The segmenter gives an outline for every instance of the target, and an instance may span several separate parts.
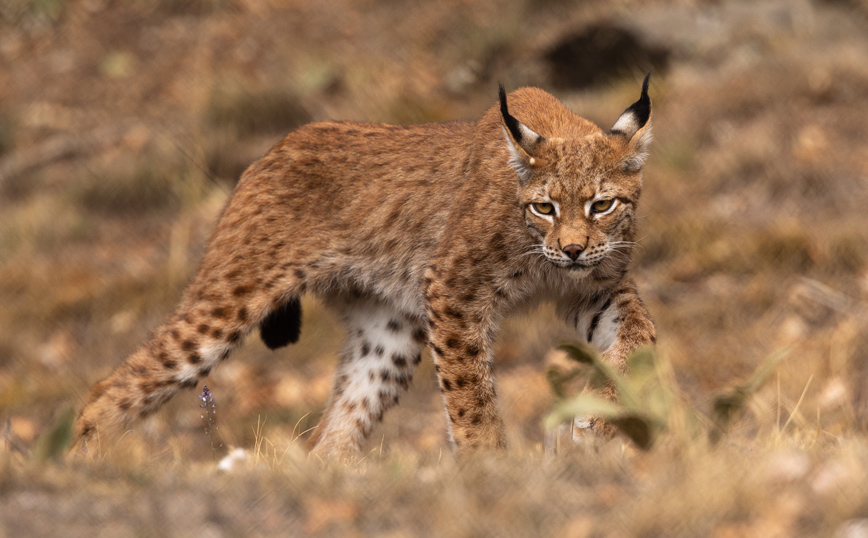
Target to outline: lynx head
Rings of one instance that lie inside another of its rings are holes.
[[[650,74],[644,80],[640,99],[624,111],[612,128],[606,132],[570,112],[545,93],[534,94],[515,92],[518,114],[528,118],[529,126],[510,115],[504,90],[500,87],[500,113],[513,168],[518,178],[518,194],[528,228],[535,241],[534,251],[556,266],[569,270],[573,276],[584,276],[597,266],[605,263],[623,266],[628,262],[635,236],[634,217],[641,189],[641,172],[651,138],[651,103],[647,93]]]

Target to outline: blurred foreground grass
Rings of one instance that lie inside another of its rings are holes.
[[[292,436],[265,437],[255,452],[229,472],[216,471],[214,464],[189,460],[177,446],[158,456],[130,442],[121,453],[95,462],[81,456],[65,463],[22,464],[7,454],[0,460],[0,491],[4,491],[0,514],[8,536],[39,536],[62,528],[65,536],[90,536],[95,528],[111,535],[186,536],[192,534],[225,536],[324,535],[353,536],[673,536],[765,537],[774,536],[862,536],[866,525],[868,444],[863,436],[831,439],[813,428],[796,425],[774,436],[769,417],[765,417],[764,433],[750,438],[729,438],[714,446],[696,438],[691,443],[665,433],[649,451],[639,451],[618,440],[595,450],[574,449],[546,458],[537,448],[518,445],[499,455],[478,454],[456,463],[449,454],[426,452],[404,446],[372,450],[359,464],[328,466],[309,459]],[[41,515],[50,508],[52,517]]]

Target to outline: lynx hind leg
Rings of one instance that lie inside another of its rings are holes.
[[[348,338],[335,375],[335,385],[325,412],[310,442],[313,454],[325,458],[345,459],[357,456],[360,452],[362,444],[376,423],[382,420],[385,411],[397,404],[400,397],[408,388],[427,341],[427,335],[419,322],[410,320],[381,302],[362,299],[347,302],[342,308],[348,331]]]
[[[247,328],[236,323],[229,326],[218,325],[213,319],[203,320],[198,324],[186,323],[183,316],[177,316],[154,332],[150,342],[136,350],[107,378],[93,387],[79,416],[76,433],[82,444],[86,444],[97,430],[114,438],[137,420],[148,416],[158,409],[181,389],[196,387],[200,379],[206,376],[225,357],[246,332]]]
[[[301,310],[296,299],[288,300],[252,291],[242,300],[235,293],[231,299],[221,296],[195,301],[188,299],[197,296],[195,292],[188,293],[188,298],[168,322],[154,331],[149,342],[135,351],[106,379],[93,387],[80,413],[76,427],[76,443],[74,449],[84,446],[99,432],[115,438],[138,420],[151,415],[181,389],[192,389],[224,359],[263,318],[278,327],[282,322],[288,326],[271,341],[288,342],[297,336]],[[279,312],[274,318],[266,318],[267,313],[275,309]]]

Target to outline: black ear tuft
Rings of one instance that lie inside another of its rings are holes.
[[[631,106],[635,108],[635,112],[640,125],[640,128],[646,124],[650,116],[651,110],[651,103],[648,91],[651,72],[649,71],[644,78],[640,98],[637,102]]]
[[[501,113],[504,123],[517,144],[521,144],[522,140],[522,134],[520,124],[508,111],[506,93],[503,85],[499,83],[499,96]]]
[[[610,131],[610,133],[617,134],[622,134],[630,138],[640,129],[645,126],[649,119],[651,114],[651,101],[648,94],[648,90],[651,73],[648,72],[643,82],[640,98],[624,111],[616,124]]]

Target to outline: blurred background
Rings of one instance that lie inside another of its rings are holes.
[[[790,355],[750,405],[754,416],[774,417],[776,409],[828,441],[863,431],[868,422],[866,299],[868,295],[868,60],[868,4],[863,0],[702,1],[698,0],[441,0],[429,2],[226,0],[4,0],[0,5],[0,410],[6,450],[26,453],[63,409],[79,408],[91,385],[108,374],[172,310],[201,255],[206,241],[241,172],[293,128],[310,121],[333,119],[399,123],[478,119],[495,102],[498,80],[510,90],[527,84],[548,89],[577,113],[607,129],[639,94],[641,79],[650,69],[655,139],[647,166],[634,273],[658,328],[660,353],[672,365],[678,385],[698,410],[708,409],[713,395],[745,379],[763,361],[785,347]],[[301,342],[274,353],[253,338],[206,381],[218,405],[220,455],[231,446],[251,447],[262,436],[288,444],[315,424],[327,400],[342,333],[333,316],[311,298],[306,298]],[[547,307],[505,325],[497,351],[498,390],[511,444],[536,451],[543,439],[541,421],[555,401],[544,372],[554,358],[553,345],[573,339]],[[426,359],[404,401],[372,435],[371,446],[439,455],[446,445],[445,426],[432,367]],[[151,454],[211,460],[213,452],[202,437],[198,392],[184,392],[149,424]],[[741,427],[748,437],[760,428],[748,420]]]

